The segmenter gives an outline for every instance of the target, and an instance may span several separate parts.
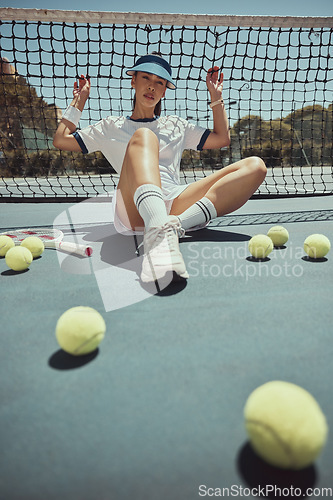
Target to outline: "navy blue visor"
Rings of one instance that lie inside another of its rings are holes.
[[[176,87],[171,75],[171,68],[167,61],[161,57],[150,54],[141,57],[136,61],[135,66],[126,71],[126,75],[132,76],[138,71],[153,74],[167,81],[167,87],[171,89],[175,89]]]

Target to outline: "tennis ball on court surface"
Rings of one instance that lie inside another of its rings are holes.
[[[103,317],[94,309],[90,307],[78,306],[70,309],[63,313],[58,320],[56,327],[56,338],[61,348],[68,353],[78,356],[87,354],[95,350],[104,338],[106,327]]]
[[[14,247],[15,245],[13,239],[8,236],[4,235],[0,236],[0,257],[4,257],[9,249]]]
[[[19,246],[15,246],[8,250],[5,257],[5,260],[8,267],[15,271],[22,271],[28,268],[32,261],[33,257],[30,251],[26,248]]]
[[[248,398],[244,409],[245,425],[252,447],[260,457],[270,464],[285,469],[301,469],[311,465],[320,453],[326,442],[328,430],[326,419],[318,403],[310,393],[301,387],[291,383],[282,381],[271,381],[255,389]]]
[[[262,259],[267,257],[273,249],[273,243],[271,239],[267,236],[262,234],[259,234],[252,237],[249,242],[248,247],[250,252],[252,256],[258,259]]]
[[[21,242],[21,246],[28,248],[31,252],[33,256],[33,258],[37,258],[38,257],[43,253],[44,249],[44,245],[43,241],[39,238],[35,236],[30,236],[26,238]]]
[[[287,230],[282,226],[274,226],[269,229],[269,230],[267,234],[268,238],[269,236],[273,242],[274,247],[280,247],[284,245],[288,240],[289,238],[289,234]]]
[[[331,245],[329,239],[325,236],[321,234],[312,234],[305,239],[304,244],[304,249],[308,256],[315,259],[322,258],[329,252]]]

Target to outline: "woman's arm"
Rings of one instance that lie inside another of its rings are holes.
[[[211,103],[217,103],[212,107],[213,117],[213,130],[208,137],[204,145],[203,149],[217,149],[230,145],[230,136],[228,119],[222,98],[223,80],[223,72],[218,80],[219,66],[215,66],[208,70],[206,80],[207,87],[210,94]]]
[[[58,127],[53,140],[53,145],[60,150],[69,151],[82,151],[78,143],[72,134],[77,128],[75,124],[63,117]],[[79,81],[79,85],[75,81],[73,93],[74,98],[70,106],[77,109],[81,113],[90,93],[90,79],[81,75]]]

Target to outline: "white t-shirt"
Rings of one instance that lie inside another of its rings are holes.
[[[110,116],[73,134],[80,146],[83,153],[91,153],[100,150],[118,174],[120,173],[128,143],[136,130],[143,127],[148,128],[155,133],[159,141],[159,160],[162,188],[166,199],[172,199],[180,184],[180,165],[182,154],[185,149],[201,150],[210,132],[208,129],[192,124],[182,118],[175,116],[165,116],[150,120],[142,120],[138,121],[122,116],[118,117]]]

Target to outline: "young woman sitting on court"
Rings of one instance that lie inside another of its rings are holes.
[[[189,185],[180,185],[180,162],[184,149],[215,149],[228,146],[230,142],[228,119],[222,97],[223,75],[216,66],[207,71],[206,84],[210,95],[213,118],[213,131],[190,123],[184,119],[176,116],[161,116],[161,102],[168,88],[175,89],[170,66],[163,58],[156,54],[150,54],[139,58],[134,66],[126,72],[131,78],[131,84],[136,93],[131,117],[111,116],[81,130],[76,130],[83,109],[90,92],[90,80],[83,77],[74,86],[74,99],[65,112],[54,137],[54,146],[62,150],[89,153],[100,150],[120,175],[117,189],[112,201],[115,228],[122,234],[144,233],[144,254],[141,276],[142,282],[153,282],[171,274],[178,278],[189,278],[180,250],[178,238],[184,231],[204,227],[213,218],[227,214],[239,208],[248,200],[265,178],[266,170],[264,162],[259,157],[247,157]]]

